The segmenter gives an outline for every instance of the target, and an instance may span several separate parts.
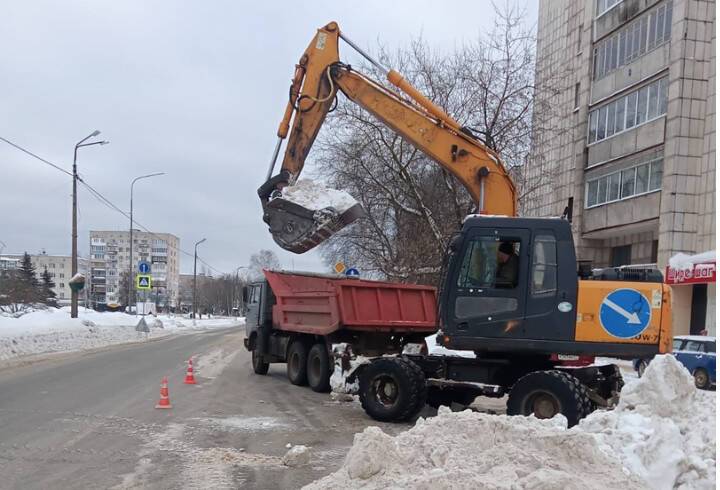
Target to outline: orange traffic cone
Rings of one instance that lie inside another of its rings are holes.
[[[184,382],[186,384],[196,384],[196,381],[194,377],[193,368],[192,358],[190,358],[188,362],[188,367],[186,375]]]
[[[169,398],[168,382],[167,377],[163,377],[161,384],[160,393],[160,399],[154,408],[158,409],[167,409],[172,408]]]

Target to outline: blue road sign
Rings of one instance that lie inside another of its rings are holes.
[[[142,274],[146,274],[150,273],[151,268],[150,263],[149,263],[145,261],[142,261],[138,263],[138,271]]]
[[[359,276],[360,274],[358,269],[354,268],[350,268],[345,271],[346,276]]]
[[[647,328],[651,320],[651,309],[649,301],[642,293],[634,289],[622,288],[614,291],[607,295],[600,306],[599,316],[602,327],[612,336],[625,339],[637,336]]]

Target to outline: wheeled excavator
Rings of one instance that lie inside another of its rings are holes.
[[[548,416],[561,412],[575,422],[593,407],[610,405],[623,384],[617,366],[579,366],[578,360],[593,356],[646,357],[671,351],[670,292],[657,269],[644,267],[597,269],[578,267],[571,227],[571,202],[564,218],[517,218],[517,197],[515,185],[497,154],[404,79],[399,73],[385,67],[353,43],[333,21],[318,31],[297,63],[266,182],[258,190],[267,224],[277,245],[296,253],[306,252],[364,214],[359,204],[339,212],[331,207],[319,210],[305,208],[283,197],[283,189],[296,183],[310,149],[339,92],[369,112],[456,177],[464,185],[476,203],[477,213],[466,218],[461,230],[450,240],[439,298],[439,344],[450,349],[475,351],[475,360],[423,355],[403,355],[395,364],[408,364],[388,375],[382,358],[347,373],[349,381],[359,380],[360,397],[366,411],[377,420],[404,420],[419,410],[418,397],[402,392],[424,386],[422,400],[434,394],[442,399],[465,398],[469,395],[509,396],[507,412]],[[393,91],[339,60],[340,39],[358,52],[385,75]],[[279,173],[272,175],[285,138],[287,143]],[[500,282],[501,268],[515,276],[508,282]],[[344,364],[352,353],[344,353]]]

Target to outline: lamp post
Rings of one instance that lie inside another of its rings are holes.
[[[164,171],[145,175],[137,177],[131,182],[130,203],[130,226],[129,239],[130,243],[129,252],[129,263],[128,286],[128,302],[130,307],[134,302],[134,281],[135,269],[133,265],[133,192],[135,183],[139,180],[157,176],[164,175]],[[130,308],[130,309],[132,313],[132,308]]]
[[[100,141],[85,143],[90,138],[96,137],[100,134],[100,130],[95,130],[89,135],[77,143],[74,148],[73,168],[72,217],[72,250],[71,273],[73,277],[77,274],[78,268],[77,245],[77,183],[78,179],[77,168],[77,154],[79,148],[88,146],[109,144],[109,141]],[[73,287],[71,290],[71,318],[78,318],[78,293]]]
[[[201,240],[196,242],[194,252],[194,261],[193,284],[193,293],[192,312],[193,324],[196,319],[196,292],[197,280],[196,282],[197,276],[197,246],[206,241],[206,237]]]
[[[0,260],[2,257],[2,251],[6,248],[6,244],[2,241],[0,241]],[[3,269],[0,269],[0,279],[2,279],[3,271]]]

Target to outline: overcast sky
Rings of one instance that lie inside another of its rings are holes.
[[[276,250],[284,267],[320,271],[323,267],[317,252],[295,255],[281,251],[273,242],[262,220],[256,189],[264,181],[294,66],[318,27],[334,19],[351,39],[363,47],[374,48],[379,41],[391,48],[402,46],[421,33],[430,45],[446,51],[492,27],[492,8],[489,1],[368,1],[357,2],[215,1],[166,1],[132,0],[116,1],[37,0],[4,3],[0,45],[0,135],[70,170],[74,144],[97,128],[111,144],[80,149],[78,164],[81,177],[121,208],[128,211],[130,181],[138,175],[165,171],[167,175],[139,182],[135,188],[135,219],[153,231],[177,234],[184,250],[191,251],[196,240],[207,238],[199,254],[216,269],[227,273],[248,262],[249,255],[262,248]],[[71,253],[71,178],[0,142],[0,241],[7,243],[6,253],[46,251],[53,254]],[[81,254],[87,255],[90,229],[128,229],[128,220],[103,205],[83,189],[79,194],[79,245]],[[341,59],[352,62],[359,58],[341,42]],[[528,2],[529,23],[535,23],[537,1]],[[181,255],[181,272],[192,271],[192,259]],[[305,169],[312,170],[312,157]]]

